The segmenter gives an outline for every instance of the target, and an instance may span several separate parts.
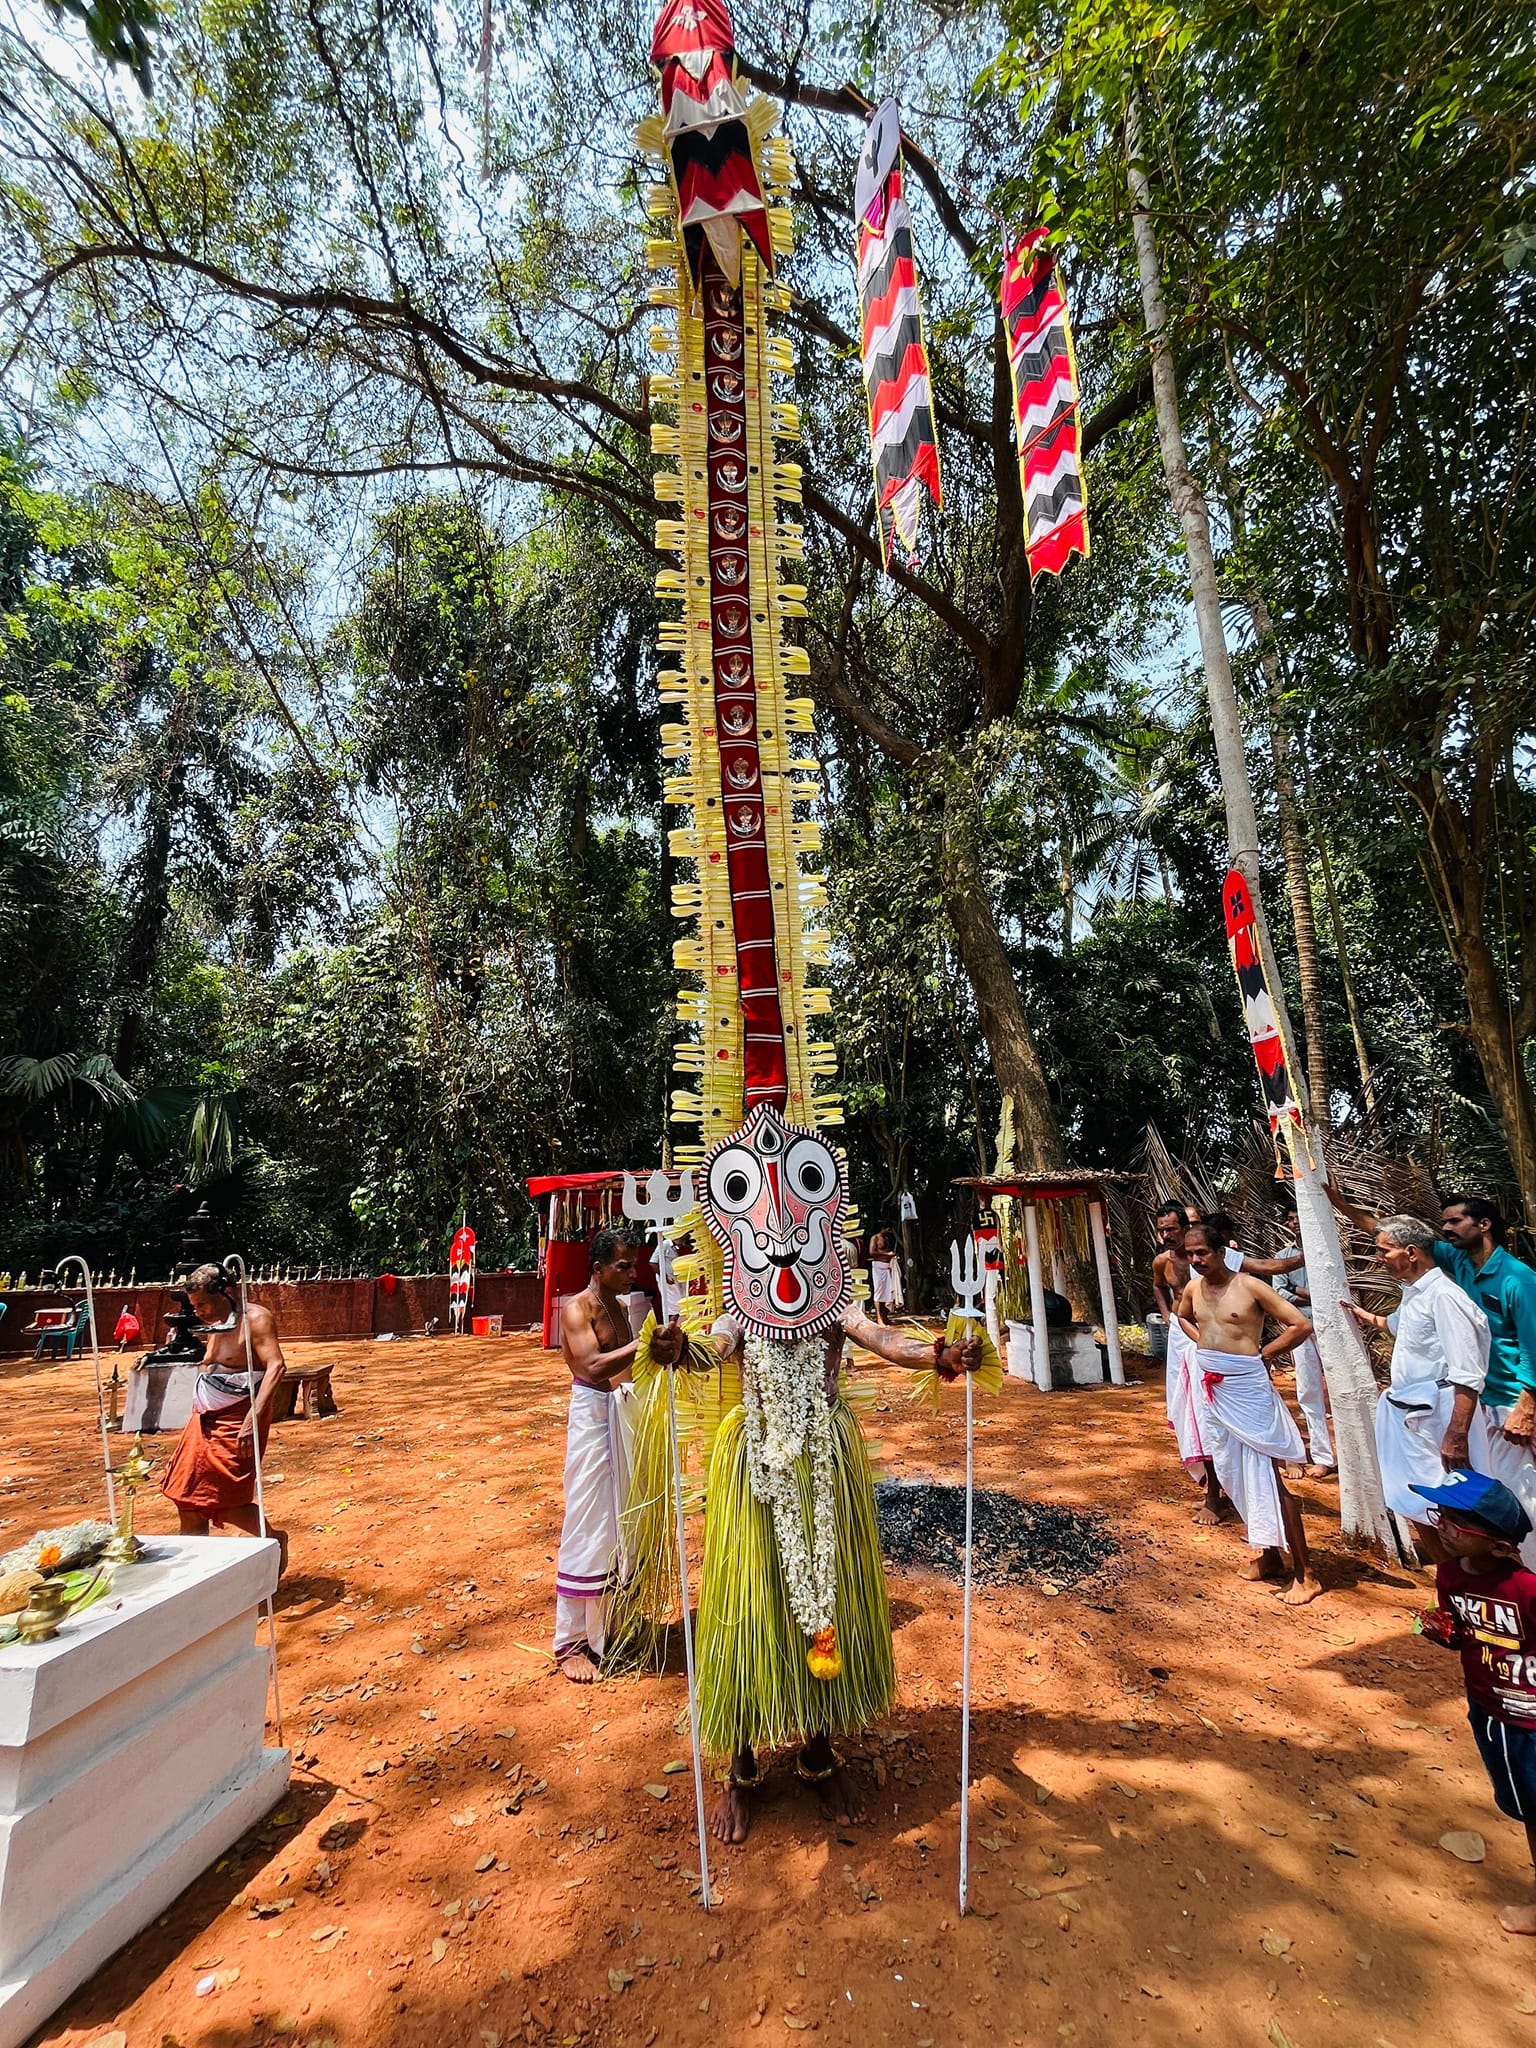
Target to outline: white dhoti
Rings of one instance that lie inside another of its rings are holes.
[[[1486,1428],[1487,1464],[1476,1467],[1502,1483],[1516,1496],[1533,1521],[1533,1534],[1520,1546],[1522,1560],[1527,1569],[1536,1571],[1536,1460],[1530,1445],[1513,1443],[1501,1433],[1503,1423],[1513,1411],[1513,1405],[1496,1406],[1480,1405],[1478,1413]]]
[[[872,1300],[875,1305],[893,1306],[898,1299],[893,1278],[893,1262],[889,1259],[871,1261]]]
[[[1305,1446],[1295,1423],[1274,1387],[1264,1360],[1256,1355],[1230,1354],[1202,1348],[1197,1351],[1197,1368],[1200,1375],[1199,1415],[1204,1438],[1222,1487],[1245,1523],[1247,1540],[1254,1548],[1284,1548],[1285,1543],[1275,1462],[1305,1460]]]
[[[1296,1394],[1307,1428],[1309,1463],[1332,1468],[1336,1462],[1328,1425],[1325,1376],[1316,1341],[1309,1338],[1295,1348],[1293,1354]]]
[[[899,1259],[893,1256],[889,1263],[891,1293],[890,1297],[892,1305],[899,1308],[905,1306],[904,1287],[901,1263]]]
[[[1166,1402],[1168,1421],[1177,1442],[1180,1459],[1192,1477],[1203,1479],[1208,1453],[1201,1430],[1199,1406],[1197,1402],[1198,1372],[1196,1348],[1175,1316],[1169,1323],[1166,1362]]]
[[[581,1384],[572,1384],[564,1478],[564,1518],[557,1557],[554,1649],[557,1657],[584,1640],[598,1656],[604,1647],[607,1595],[620,1554],[621,1515],[630,1481],[633,1388],[624,1383],[605,1393]]]
[[[1414,1485],[1440,1486],[1447,1476],[1439,1450],[1451,1420],[1457,1388],[1455,1384],[1426,1380],[1390,1385],[1379,1397],[1375,1428],[1385,1502],[1396,1515],[1422,1525],[1430,1522],[1430,1505],[1411,1490]],[[1472,1468],[1487,1475],[1491,1473],[1488,1431],[1482,1409],[1474,1413],[1467,1438]]]

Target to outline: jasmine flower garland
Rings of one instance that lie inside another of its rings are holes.
[[[834,1624],[835,1571],[833,1432],[824,1381],[825,1336],[783,1342],[747,1335],[743,1349],[743,1411],[749,1482],[754,1499],[771,1507],[775,1535],[794,1618],[807,1637],[815,1637]],[[808,1449],[811,1478],[811,1539],[808,1546],[795,1465]]]

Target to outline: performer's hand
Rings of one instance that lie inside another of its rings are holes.
[[[974,1336],[963,1340],[960,1344],[945,1347],[939,1359],[939,1370],[953,1376],[962,1373],[974,1373],[983,1363],[981,1341]]]
[[[255,1431],[255,1420],[253,1414],[248,1413],[244,1419],[237,1434],[237,1445],[243,1447],[253,1442]]]
[[[1447,1470],[1471,1469],[1467,1431],[1452,1428],[1447,1430],[1440,1448],[1441,1461]]]
[[[678,1319],[674,1316],[652,1333],[651,1350],[653,1361],[665,1367],[676,1368],[685,1356],[685,1337]]]
[[[1501,1429],[1503,1436],[1511,1442],[1528,1448],[1532,1446],[1533,1433],[1536,1429],[1536,1397],[1526,1390],[1520,1396]]]

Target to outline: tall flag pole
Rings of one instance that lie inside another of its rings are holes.
[[[1271,1137],[1275,1151],[1277,1179],[1285,1176],[1288,1167],[1281,1148],[1283,1141],[1293,1175],[1298,1170],[1298,1143],[1314,1167],[1309,1140],[1255,935],[1255,911],[1248,882],[1237,868],[1228,871],[1223,886],[1223,910],[1230,951],[1252,1048],[1261,1079]]]
[[[1032,582],[1041,574],[1060,575],[1072,554],[1090,554],[1085,482],[1081,460],[1078,380],[1066,302],[1045,229],[1035,229],[1021,236],[1006,253],[1001,284],[1001,306],[1014,393],[1016,441],[1025,511],[1026,557]]]
[[[907,560],[916,560],[924,492],[937,510],[943,501],[928,357],[924,340],[910,217],[904,194],[899,115],[894,99],[880,104],[869,124],[857,171],[854,206],[857,235],[857,278],[861,309],[861,356],[866,390],[882,555],[887,571],[898,543]]]

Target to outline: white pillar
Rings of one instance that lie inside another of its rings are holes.
[[[1126,1384],[1126,1380],[1118,1332],[1117,1310],[1114,1295],[1103,1204],[1098,1199],[1089,1198],[1087,1205],[1097,1271],[1111,1382],[1118,1386]]]
[[[1049,1335],[1045,1312],[1044,1285],[1037,1213],[1034,1204],[1027,1204],[1024,1211],[1032,1329],[1032,1360],[1035,1384],[1042,1391],[1051,1391]]]

